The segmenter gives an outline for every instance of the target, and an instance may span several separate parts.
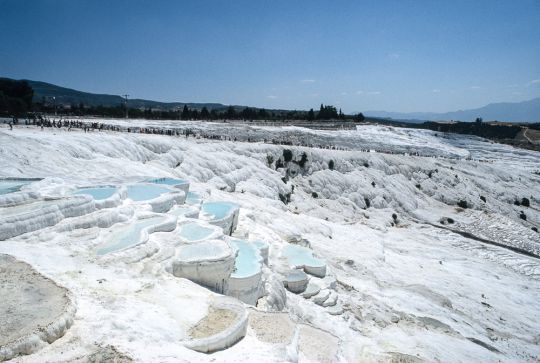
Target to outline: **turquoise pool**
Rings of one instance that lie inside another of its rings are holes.
[[[39,180],[37,179],[0,179],[0,195],[19,191],[22,187],[33,182]]]
[[[261,263],[262,259],[259,252],[258,248],[254,245],[246,241],[237,239],[232,239],[230,244],[234,246],[238,249],[238,253],[235,260],[235,270],[230,276],[236,278],[243,278],[255,275],[261,271]]]
[[[191,222],[181,225],[179,233],[182,238],[189,242],[197,241],[205,239],[210,237],[216,230],[202,226],[196,222]]]
[[[296,245],[289,244],[283,249],[282,253],[288,260],[290,265],[297,266],[303,266],[305,265],[313,267],[322,267],[326,265],[323,260],[313,257],[313,253],[311,249],[304,247]]]
[[[150,227],[150,226],[162,223],[167,218],[160,216],[148,218],[135,221],[133,224],[126,226],[112,234],[109,239],[110,241],[103,247],[97,250],[97,255],[103,255],[121,250],[135,245],[141,242],[141,234],[144,228]]]
[[[74,194],[82,195],[90,195],[96,200],[103,200],[109,198],[116,192],[117,188],[113,187],[97,187],[93,188],[81,188],[77,190]]]
[[[172,191],[171,189],[157,185],[149,184],[134,184],[136,185],[131,185],[127,187],[127,197],[134,201],[144,201],[153,199],[158,197],[161,195]]]
[[[156,184],[169,185],[173,186],[176,185],[185,184],[189,183],[185,180],[181,179],[170,178],[166,177],[164,178],[159,178],[148,180],[148,182]]]
[[[209,202],[207,203],[203,203],[201,209],[203,212],[212,216],[211,219],[217,220],[225,218],[228,215],[236,208],[238,207],[236,204],[228,202]]]

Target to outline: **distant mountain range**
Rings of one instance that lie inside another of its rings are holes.
[[[411,122],[438,121],[448,121],[452,120],[467,121],[473,121],[480,116],[485,121],[527,122],[540,122],[540,97],[526,101],[513,103],[508,102],[502,103],[492,103],[480,108],[442,113],[430,113],[426,112],[406,113],[379,111],[368,111],[364,112],[365,116],[385,118],[389,118],[397,120],[405,120]]]
[[[51,102],[51,98],[55,97],[57,105],[70,105],[74,104],[78,105],[82,103],[87,106],[104,106],[108,107],[120,105],[124,103],[124,98],[118,95],[98,94],[84,92],[47,83],[38,81],[26,80],[34,90],[34,102],[40,102],[43,98],[47,102]],[[196,103],[170,102],[162,102],[140,99],[129,99],[129,108],[150,108],[164,110],[173,110],[181,108],[186,105],[190,108],[201,109],[206,106],[209,110],[214,109],[218,110],[227,108],[229,106],[218,103]]]

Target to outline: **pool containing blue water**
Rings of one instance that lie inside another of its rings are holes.
[[[212,216],[211,219],[217,220],[222,219],[229,215],[237,206],[236,204],[228,202],[210,202],[202,204],[201,211]]]
[[[150,183],[166,185],[171,185],[171,186],[183,184],[187,184],[188,182],[185,180],[181,179],[171,178],[166,177],[164,178],[157,178],[149,180],[147,181]]]
[[[236,278],[243,278],[255,275],[261,271],[261,263],[262,259],[259,252],[258,248],[254,245],[246,241],[237,239],[233,239],[229,242],[238,249],[238,253],[235,260],[235,270],[230,276]]]
[[[325,262],[322,260],[314,257],[311,249],[302,246],[289,244],[284,248],[282,252],[284,256],[288,259],[290,265],[299,266],[303,266],[305,265],[315,267],[320,267],[325,266]]]
[[[79,188],[76,192],[75,190],[74,194],[83,195],[88,195],[92,196],[95,200],[103,200],[111,197],[117,190],[117,188],[113,187],[97,187],[93,188]]]
[[[136,185],[131,185],[127,187],[127,197],[134,201],[144,201],[153,199],[158,197],[161,195],[172,191],[171,189],[157,185],[151,184],[134,184]]]
[[[179,235],[184,239],[190,242],[197,241],[205,239],[209,237],[213,234],[215,230],[210,228],[205,227],[195,222],[192,222],[184,224],[180,227]]]
[[[0,195],[7,194],[19,191],[24,186],[38,180],[28,179],[2,179],[4,180],[0,180]]]
[[[167,217],[158,216],[139,220],[128,226],[126,226],[112,234],[110,241],[103,247],[97,250],[97,255],[103,255],[121,250],[138,244],[141,240],[141,234],[144,228],[150,227],[150,226],[162,223]]]

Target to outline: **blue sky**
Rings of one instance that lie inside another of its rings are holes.
[[[165,101],[216,102],[274,108],[308,109],[321,103],[337,105],[347,112],[371,110],[441,112],[482,106],[491,102],[524,100],[540,96],[540,0],[441,1],[437,0],[365,1],[224,1],[159,1],[0,0],[0,76],[40,80],[91,92],[118,94],[128,93],[133,97]]]

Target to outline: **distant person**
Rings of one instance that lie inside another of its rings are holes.
[[[8,124],[10,128],[10,130],[13,130],[13,126],[11,120]]]

